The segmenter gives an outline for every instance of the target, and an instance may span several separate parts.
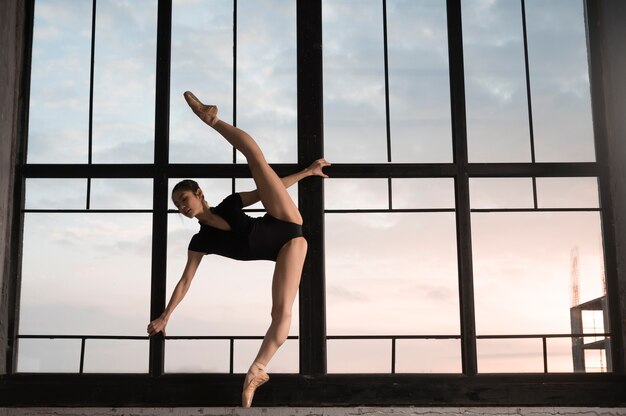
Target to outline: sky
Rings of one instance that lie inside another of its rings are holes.
[[[387,0],[391,152],[388,156],[381,0],[323,0],[324,156],[333,163],[452,163],[445,0]],[[577,0],[526,0],[532,114],[528,110],[520,4],[518,0],[462,0],[469,162],[531,162],[529,116],[532,120],[536,162],[594,162],[594,155],[582,2]],[[444,212],[325,214],[327,335],[460,335],[453,180],[448,178],[392,179],[393,208],[443,209]],[[297,163],[295,0],[238,1],[236,103],[233,99],[233,0],[173,0],[170,135],[171,163],[232,163],[232,148],[194,117],[181,96],[186,89],[218,105],[221,117],[247,130],[257,139],[270,163]],[[20,334],[144,335],[149,320],[151,224],[150,213],[32,213],[25,214]],[[583,212],[473,212],[471,216],[476,325],[478,335],[569,333],[571,250],[578,247],[582,302],[602,296],[602,243],[599,211]],[[153,157],[156,37],[156,0],[98,0],[96,25],[93,116],[93,163],[151,163]],[[91,1],[36,0],[27,163],[88,163]],[[239,262],[210,255],[203,260],[189,293],[170,319],[167,335],[263,335],[270,321],[272,262]],[[398,340],[397,372],[461,372],[459,340]],[[542,372],[541,341],[478,340],[479,372]],[[328,372],[390,372],[391,341],[358,341],[328,340]],[[166,372],[227,372],[228,341],[172,341],[166,341]],[[147,341],[87,341],[85,372],[147,372]],[[325,207],[332,209],[388,209],[387,179],[329,179],[325,180]],[[531,178],[470,178],[471,208],[533,208]],[[77,371],[80,343],[73,340],[22,340],[18,371]],[[150,210],[152,201],[151,179],[93,179],[91,208]],[[81,209],[85,207],[86,179],[28,179],[26,187],[26,209]],[[539,208],[599,208],[596,178],[538,178]],[[175,213],[168,217],[167,299],[185,266],[187,244],[199,225]],[[548,341],[549,371],[572,371],[571,346],[568,339]],[[272,372],[298,372],[298,346],[296,340],[286,342],[269,366]],[[198,179],[212,206],[232,192],[229,179]],[[261,341],[237,341],[235,351],[235,372],[245,372]],[[603,332],[600,315],[586,315],[586,332]],[[236,180],[236,190],[252,190],[252,180]],[[291,334],[298,335],[298,304],[296,299]],[[600,355],[588,356],[591,367],[600,365]],[[288,190],[297,202],[297,186]]]

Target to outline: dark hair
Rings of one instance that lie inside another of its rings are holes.
[[[190,191],[194,193],[196,193],[198,189],[200,189],[198,184],[195,180],[186,179],[181,181],[175,185],[172,191],[172,198],[174,194],[174,193],[178,191]]]

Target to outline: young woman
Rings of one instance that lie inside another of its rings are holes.
[[[270,379],[264,369],[277,350],[287,339],[291,321],[292,308],[299,285],[308,243],[302,235],[302,216],[285,189],[307,176],[327,177],[321,169],[330,164],[321,158],[302,171],[280,179],[268,164],[259,146],[246,132],[218,119],[216,106],[204,105],[190,92],[185,92],[184,97],[195,114],[204,122],[213,128],[245,156],[257,187],[254,191],[231,194],[214,208],[208,205],[201,190],[196,182],[189,180],[180,181],[172,190],[172,200],[181,213],[190,218],[198,218],[201,230],[190,240],[186,267],[163,314],[149,324],[147,329],[150,336],[163,332],[173,311],[186,294],[202,258],[206,254],[216,254],[240,260],[272,260],[276,262],[272,283],[272,299],[271,322],[258,353],[245,378],[242,395],[242,406],[250,407],[255,390]],[[261,218],[252,218],[243,213],[242,208],[258,202],[262,202],[267,214]]]

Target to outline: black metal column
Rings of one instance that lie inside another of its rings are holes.
[[[325,297],[324,232],[324,213],[323,180],[318,176],[299,182],[299,202],[304,222],[304,232],[309,244],[309,249],[302,276],[299,299],[300,313],[300,373],[310,375],[326,373],[326,340]],[[298,118],[298,164],[304,166],[323,156],[323,106],[322,83],[322,9],[321,0],[297,0],[297,80],[298,96],[297,100]]]
[[[171,32],[172,0],[159,0],[158,5],[156,72],[155,121],[155,173],[153,187],[153,209],[151,292],[151,304],[150,319],[154,319],[160,316],[165,307],[166,298],[167,230],[168,184],[167,166],[169,159],[169,108],[170,86]],[[158,376],[164,373],[164,339],[161,332],[150,339],[150,348],[149,367],[151,376]]]
[[[469,180],[464,81],[463,52],[461,16],[461,0],[447,0],[448,37],[452,123],[452,132],[454,159],[457,169],[455,177],[455,196],[459,285],[462,362],[463,374],[468,375],[477,375],[476,340],[473,282],[471,235],[471,219],[469,197]]]
[[[34,0],[23,1],[22,9],[16,23],[16,28],[21,23],[23,27],[21,42],[17,41],[21,49],[21,70],[19,76],[18,118],[17,127],[15,163],[15,169],[12,206],[8,218],[11,222],[10,247],[6,252],[9,266],[4,268],[3,272],[8,272],[4,277],[7,296],[0,304],[0,314],[6,315],[7,332],[0,334],[0,339],[4,341],[6,335],[6,346],[2,345],[0,349],[5,349],[5,362],[0,373],[12,374],[16,372],[19,344],[17,340],[19,325],[19,313],[21,294],[22,249],[24,222],[23,212],[25,204],[25,179],[23,175],[23,169],[26,162],[29,124],[30,84],[31,72],[34,16]]]
[[[596,159],[600,167],[600,174],[598,180],[600,202],[605,272],[611,336],[610,343],[611,362],[613,372],[622,374],[626,373],[626,358],[624,348],[626,341],[626,336],[623,323],[626,316],[626,291],[620,291],[620,285],[618,273],[617,253],[615,231],[615,212],[613,208],[614,204],[611,187],[610,151],[608,143],[608,131],[605,98],[605,78],[609,83],[611,78],[604,74],[604,60],[602,54],[616,52],[608,50],[609,42],[604,37],[604,31],[600,23],[603,4],[598,0],[586,0],[585,7],[589,63],[590,67],[590,82],[593,124],[596,155]],[[611,88],[610,83],[606,87]],[[605,332],[610,330],[606,327]]]

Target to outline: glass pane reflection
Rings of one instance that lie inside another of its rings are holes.
[[[120,0],[101,0],[97,2],[94,68],[93,139],[93,163],[151,163],[154,159],[154,112],[155,104],[157,0],[138,0],[131,2]]]
[[[89,102],[91,39],[92,2],[77,2],[73,0],[39,0],[35,2],[30,90],[29,131],[27,163],[88,163]]]
[[[380,0],[323,0],[322,5],[323,23],[322,27],[323,33],[324,125],[325,156],[334,163],[345,162],[387,162],[387,153],[385,101],[383,39],[382,24],[382,9]]]
[[[535,141],[536,160],[540,162],[594,162],[595,156],[591,110],[590,91],[583,1],[561,0],[544,1],[540,0],[526,0],[528,45],[533,115],[533,129]]]
[[[387,13],[389,82],[392,161],[397,162],[441,163],[452,162],[452,151],[450,105],[446,2],[439,0],[389,0],[387,4]]]
[[[468,154],[469,162],[527,162],[531,160],[529,126],[521,12],[520,2],[505,0],[495,0],[487,2],[478,0],[462,0],[463,44],[467,122]]]

